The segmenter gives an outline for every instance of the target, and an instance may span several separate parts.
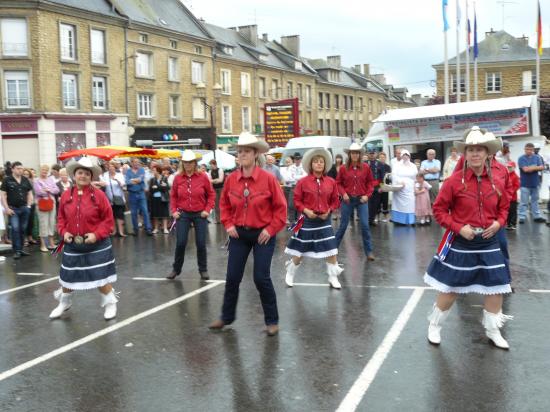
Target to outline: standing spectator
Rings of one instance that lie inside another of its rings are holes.
[[[447,180],[452,174],[454,171],[458,162],[459,158],[458,150],[454,147],[453,146],[450,150],[450,155],[447,159],[444,164],[443,171],[443,181]]]
[[[35,239],[35,226],[37,218],[36,217],[36,198],[34,195],[34,180],[36,176],[34,169],[30,168],[25,168],[23,172],[23,176],[27,178],[31,184],[33,193],[33,201],[31,207],[26,230],[25,235],[24,246],[35,245],[38,243]]]
[[[510,205],[506,230],[516,230],[517,220],[517,213],[518,201],[517,192],[520,188],[520,181],[518,176],[516,172],[515,173],[516,166],[515,162],[511,161],[506,164],[509,172],[510,182],[512,186],[512,196],[510,200]]]
[[[512,161],[511,154],[508,142],[503,142],[503,147],[495,156],[496,159],[505,166],[511,161]]]
[[[54,237],[56,222],[56,209],[55,196],[59,193],[59,189],[56,184],[54,177],[49,175],[49,165],[42,165],[40,169],[40,174],[38,178],[34,179],[34,192],[37,200],[39,225],[40,249],[43,253],[55,247]]]
[[[427,149],[427,159],[421,162],[420,172],[424,174],[424,177],[427,183],[431,185],[430,195],[431,203],[433,203],[439,192],[441,166],[441,162],[436,158],[436,151],[432,149]]]
[[[6,237],[6,227],[5,210],[3,204],[3,203],[0,199],[0,243],[6,243],[7,238]],[[4,179],[6,177],[4,169],[0,166],[0,189],[1,191],[1,186]],[[5,257],[1,256],[3,257],[0,257],[0,261],[4,261]]]
[[[280,171],[284,181],[284,191],[285,197],[287,204],[287,224],[290,223],[289,221],[293,207],[293,189],[296,183],[293,176],[291,175],[290,168],[293,164],[292,157],[287,157],[284,162],[285,166],[280,169]]]
[[[284,184],[284,180],[279,169],[275,164],[275,157],[269,154],[265,156],[266,158],[266,163],[264,167],[263,168],[274,176],[281,185]]]
[[[292,200],[293,198],[293,194],[294,188],[298,181],[302,178],[306,176],[306,174],[301,163],[302,159],[302,155],[298,152],[295,152],[293,156],[292,155],[293,160],[293,164],[289,166],[288,171],[290,176],[290,180],[292,183]],[[291,213],[287,218],[292,222],[297,220],[298,214],[296,210],[292,201]]]
[[[157,234],[160,221],[162,222],[163,231],[164,235],[169,233],[168,226],[169,211],[170,189],[167,177],[162,174],[162,168],[157,164],[152,170],[153,176],[148,183],[151,208],[151,217],[153,221],[153,234]]]
[[[337,181],[339,192],[342,197],[341,210],[341,220],[340,225],[335,236],[339,247],[349,223],[350,217],[355,209],[360,220],[364,253],[366,254],[368,261],[374,261],[375,257],[373,251],[369,226],[369,209],[368,202],[373,190],[374,179],[373,179],[370,167],[361,161],[361,153],[362,149],[360,145],[356,143],[352,143],[348,150],[348,158],[345,166],[341,167],[338,173]]]
[[[385,223],[388,221],[389,209],[389,192],[382,191],[380,187],[379,191],[381,195],[380,206],[379,210],[376,212],[382,214],[381,221]],[[392,167],[385,162],[387,157],[385,152],[380,152],[378,156],[378,161],[383,164],[384,170],[384,176],[392,172]]]
[[[258,166],[258,156],[270,149],[266,142],[247,132],[243,132],[239,137],[237,147],[241,168],[230,175],[226,181],[220,202],[221,220],[229,236],[227,273],[221,317],[210,325],[210,329],[219,330],[235,321],[240,284],[243,278],[246,262],[251,251],[254,257],[253,274],[254,282],[259,293],[263,309],[267,335],[274,336],[279,332],[279,319],[276,295],[270,275],[271,262],[276,242],[276,234],[285,227],[286,215],[286,206],[284,196],[279,184],[273,176]]]
[[[221,193],[223,186],[225,177],[223,169],[219,168],[215,159],[213,159],[209,162],[210,164],[210,170],[209,174],[216,196],[214,211],[215,211],[214,221],[218,224],[220,223],[220,215],[219,204]]]
[[[51,175],[54,179],[55,183],[58,183],[60,178],[59,175],[59,171],[61,170],[61,166],[58,164],[53,164],[51,167]]]
[[[524,148],[525,154],[520,157],[518,161],[518,166],[520,169],[520,191],[519,224],[525,223],[528,204],[530,204],[531,212],[535,222],[544,223],[545,221],[538,206],[540,182],[538,172],[544,170],[543,162],[540,156],[535,154],[535,148],[533,143],[527,143]]]
[[[415,200],[414,187],[416,176],[419,173],[416,166],[410,160],[410,154],[407,150],[403,149],[401,153],[402,160],[395,165],[392,169],[392,184],[404,186],[399,191],[393,192],[392,203],[391,218],[392,222],[403,225],[414,225],[416,220],[415,209]]]
[[[198,171],[197,156],[192,150],[184,150],[182,157],[182,164],[180,172],[175,178],[170,194],[170,209],[173,217],[176,221],[176,232],[177,240],[174,259],[173,268],[167,279],[173,279],[180,275],[184,261],[189,232],[192,224],[195,230],[195,238],[199,273],[202,280],[208,280],[206,243],[207,219],[215,203],[215,193],[207,174]]]
[[[329,171],[328,170],[327,175],[335,180],[336,180],[338,172],[340,168],[343,164],[343,157],[340,153],[335,156],[335,160]],[[333,214],[333,220],[337,220],[340,216],[340,208],[334,210],[332,216]]]
[[[429,191],[431,187],[425,180],[423,175],[419,173],[416,177],[415,190],[415,212],[417,221],[422,225],[431,222],[432,211],[429,194]]]
[[[147,235],[152,236],[152,230],[147,205],[147,201],[145,191],[146,189],[145,172],[138,158],[132,158],[131,163],[131,168],[127,170],[125,180],[129,196],[129,205],[131,213],[134,235],[137,235],[139,227],[138,222],[138,213],[142,213],[145,228]]]
[[[390,164],[392,171],[395,167],[395,165],[401,161],[402,152],[402,148],[398,147],[397,147],[394,149],[395,157],[391,159]]]
[[[105,193],[110,203],[116,223],[113,234],[117,234],[118,230],[118,236],[123,238],[127,236],[124,229],[124,215],[126,208],[126,203],[124,190],[126,189],[125,179],[122,173],[118,172],[116,168],[117,164],[113,161],[110,161],[108,165],[108,171],[101,176],[101,179],[104,183]]]
[[[369,151],[367,163],[371,170],[372,175],[374,180],[373,184],[374,188],[373,192],[368,202],[369,208],[369,225],[373,226],[378,223],[377,215],[380,207],[381,199],[380,185],[382,182],[384,177],[385,171],[384,165],[376,159],[376,151],[373,149]]]
[[[25,235],[30,211],[33,201],[32,184],[27,178],[23,176],[23,167],[21,162],[15,161],[11,166],[12,175],[4,178],[1,188],[2,202],[5,211],[9,218],[9,223],[11,227],[11,234],[12,246],[14,253],[14,259],[19,259],[23,256],[30,256],[23,248]]]
[[[69,178],[66,168],[62,168],[59,172],[59,180],[57,184],[59,191],[58,198],[67,190],[69,190],[73,185],[72,181]]]

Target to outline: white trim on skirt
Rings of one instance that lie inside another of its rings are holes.
[[[321,242],[333,239],[335,239],[335,235],[325,238],[319,239],[303,240],[297,237],[293,236],[290,238],[293,240],[300,241],[298,242],[305,243],[312,243]]]
[[[338,254],[338,249],[333,249],[322,252],[313,252],[309,251],[303,253],[293,249],[288,249],[290,248],[286,247],[284,253],[285,253],[292,256],[302,257],[323,258],[334,256]]]
[[[109,245],[108,247],[94,251],[81,253],[72,253],[64,251],[62,253],[68,256],[79,256],[96,253],[102,252],[107,250],[112,249],[112,245]]]
[[[455,252],[458,253],[468,254],[481,253],[492,253],[501,251],[501,249],[500,248],[484,250],[464,250],[456,249],[451,247],[450,250]]]
[[[321,230],[329,228],[333,228],[332,227],[331,225],[325,225],[327,226],[315,227],[306,227],[308,228],[301,227],[300,230],[309,231],[314,231]]]
[[[493,286],[487,286],[476,284],[461,287],[457,287],[449,286],[439,281],[432,277],[426,272],[423,279],[425,283],[431,286],[440,292],[445,293],[455,293],[459,294],[476,293],[484,295],[493,295],[510,293],[512,292],[510,284],[499,285]]]
[[[63,281],[60,277],[59,282],[63,287],[72,290],[87,290],[96,288],[101,287],[113,283],[117,281],[117,275],[115,274],[104,279],[100,279],[95,281],[85,282],[78,282],[72,283]]]
[[[481,269],[487,269],[487,270],[501,268],[507,266],[504,264],[500,264],[488,266],[483,265],[479,265],[470,267],[460,267],[452,265],[440,260],[438,256],[436,255],[433,257],[438,260],[440,264],[441,264],[455,270],[462,271],[469,271]]]
[[[115,259],[114,258],[113,260],[103,263],[96,265],[84,267],[67,267],[62,264],[61,266],[64,270],[71,271],[84,270],[88,270],[107,266],[115,263]]]

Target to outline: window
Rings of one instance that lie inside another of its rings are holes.
[[[233,55],[233,52],[234,48],[230,46],[224,46],[223,48],[223,52],[228,55]]]
[[[339,109],[339,96],[340,95],[336,94],[334,96],[334,107],[335,109]]]
[[[138,94],[138,118],[153,118],[153,95],[149,94]]]
[[[194,48],[195,53],[198,54],[202,54],[202,46],[195,45]]]
[[[231,133],[232,129],[232,119],[231,106],[227,105],[222,105],[222,131],[225,133]]]
[[[303,67],[303,66],[301,61],[296,61],[295,60],[294,65],[295,70],[301,71]]]
[[[29,73],[25,71],[6,71],[4,73],[6,96],[6,108],[26,108],[30,107],[29,78]]]
[[[340,82],[340,72],[336,70],[330,70],[328,74],[328,80],[332,82]]]
[[[179,96],[174,96],[174,95],[169,97],[169,113],[170,119],[177,119],[179,116]]]
[[[195,84],[202,82],[204,82],[204,63],[200,62],[192,61],[192,83]]]
[[[382,101],[380,100],[378,100],[377,105],[379,115],[381,112],[382,114]]]
[[[353,96],[349,96],[349,110],[354,110],[354,98]]]
[[[60,24],[60,33],[61,55],[61,59],[65,60],[76,61],[76,27],[72,25],[64,24]]]
[[[3,18],[0,22],[0,33],[2,42],[1,46],[3,56],[18,57],[23,56],[27,56],[28,52],[27,25],[26,19],[18,18]]]
[[[331,129],[330,120],[328,119],[325,121],[326,125],[326,133],[327,135],[331,135]]]
[[[335,121],[335,135],[338,136],[340,135],[340,122],[337,118]]]
[[[330,100],[330,94],[328,93],[326,93],[325,98],[325,104],[327,109],[329,109],[331,107]]]
[[[229,95],[231,94],[231,70],[221,69],[221,78],[222,94]]]
[[[299,83],[298,85],[297,83],[297,95],[299,102],[302,102],[303,100],[303,85]]]
[[[359,100],[359,109],[361,113],[364,111],[364,102],[363,97],[360,97]]]
[[[354,136],[354,124],[353,120],[349,120],[349,123],[350,135]]]
[[[344,136],[348,136],[348,124],[347,120],[343,120],[343,126],[344,132]]]
[[[251,131],[251,117],[250,108],[248,107],[242,107],[242,130],[245,131]]]
[[[260,54],[259,56],[259,60],[263,62],[267,62],[268,60],[268,55],[264,54]]]
[[[142,43],[147,44],[148,42],[148,35],[144,33],[140,33],[139,36],[139,42]]]
[[[306,85],[306,105],[307,107],[311,107],[312,103],[312,98],[311,87],[310,85]]]
[[[307,112],[306,115],[306,127],[311,128],[312,126],[312,114],[311,112]]]
[[[206,119],[206,108],[201,98],[197,97],[193,97],[192,105],[193,119],[198,120],[202,120]]]
[[[259,80],[258,88],[259,92],[259,97],[261,98],[265,98],[266,96],[266,80],[264,77],[260,77]]]
[[[92,91],[93,109],[105,109],[107,108],[106,78],[99,76],[94,76],[92,79]]]
[[[152,55],[148,53],[140,52],[136,52],[136,76],[141,77],[153,77],[152,66]]]
[[[250,95],[250,74],[248,73],[241,73],[241,95],[247,97],[251,96]]]
[[[373,111],[373,102],[372,98],[369,98],[368,103],[368,109],[369,113],[372,113]]]
[[[293,83],[291,82],[287,82],[287,98],[289,99],[293,97]]]
[[[344,110],[348,110],[348,96],[344,95],[343,98],[344,106]]]
[[[501,92],[501,74],[497,72],[493,73],[487,73],[486,76],[486,91],[489,93],[496,93]]]
[[[456,75],[455,73],[451,73],[451,93],[456,95],[457,91],[457,82]],[[465,73],[461,73],[460,76],[460,91],[461,95],[466,93],[465,78]]]
[[[178,47],[178,42],[175,40],[170,40],[170,48],[175,49],[179,48]]]
[[[78,106],[77,80],[77,76],[74,74],[62,74],[63,92],[63,107],[70,109],[76,109]]]
[[[318,108],[323,108],[323,98],[324,94],[321,92],[319,92],[318,95]]]
[[[523,91],[532,91],[536,90],[536,72],[532,71],[523,71],[522,76]]]
[[[323,132],[323,119],[319,119],[318,122],[319,134],[322,134]]]
[[[101,30],[93,29],[91,31],[91,60],[93,64],[106,64],[105,45],[105,31]]]
[[[173,57],[169,57],[168,60],[168,80],[171,81],[179,81],[178,60],[177,58]]]
[[[277,79],[272,79],[271,87],[272,91],[272,98],[277,99],[279,98],[279,84]]]

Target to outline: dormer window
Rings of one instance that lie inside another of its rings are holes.
[[[259,60],[263,62],[267,62],[268,58],[268,56],[263,54],[260,54],[259,56]]]
[[[223,48],[223,52],[228,55],[233,55],[234,48],[230,46],[224,46]]]
[[[330,70],[328,74],[328,80],[332,82],[340,82],[340,72],[335,70]]]
[[[501,46],[501,50],[502,50],[506,51],[510,49],[510,48],[509,44],[505,43]]]
[[[295,70],[302,70],[302,62],[300,61],[296,61],[295,60],[294,65]]]

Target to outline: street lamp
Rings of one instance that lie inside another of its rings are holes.
[[[207,99],[206,86],[203,82],[199,82],[196,86],[197,95],[201,100],[204,105],[210,112],[211,132],[210,140],[210,145],[213,151],[213,155],[214,161],[216,158],[217,140],[217,136],[215,124],[215,120],[214,116],[215,112],[216,104],[220,97],[222,91],[222,87],[219,83],[215,83],[212,89],[213,90],[214,100],[212,104],[208,104]]]

